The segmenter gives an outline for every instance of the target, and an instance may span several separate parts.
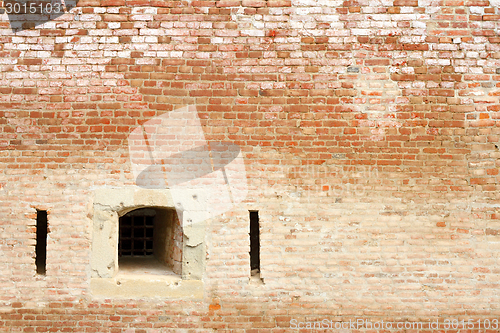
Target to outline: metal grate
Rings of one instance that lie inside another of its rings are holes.
[[[154,220],[154,216],[140,215],[126,215],[121,217],[119,223],[119,241],[118,252],[119,256],[142,256],[153,255],[153,242]]]

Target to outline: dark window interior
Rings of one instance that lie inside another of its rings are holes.
[[[138,215],[125,215],[120,218],[119,233],[119,242],[118,253],[120,257],[125,256],[148,256],[154,254],[153,246],[154,216]]]
[[[46,274],[46,263],[47,241],[48,226],[47,215],[47,211],[41,210],[37,210],[36,229],[36,238],[35,257],[35,261],[37,272],[37,274],[44,275]]]
[[[250,262],[251,270],[260,270],[260,237],[259,218],[258,211],[250,211]]]

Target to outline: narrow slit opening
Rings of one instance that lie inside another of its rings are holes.
[[[250,268],[253,276],[260,273],[260,233],[259,218],[258,211],[250,211]]]
[[[46,260],[48,224],[47,217],[47,211],[41,210],[37,210],[36,229],[36,240],[35,255],[35,259],[37,274],[42,275],[46,275]]]

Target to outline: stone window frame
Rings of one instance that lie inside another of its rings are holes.
[[[98,188],[94,191],[92,215],[93,225],[91,255],[91,274],[90,289],[94,297],[123,297],[127,298],[144,297],[203,298],[203,276],[205,269],[206,246],[205,241],[205,223],[197,223],[193,225],[186,222],[188,214],[177,211],[183,227],[182,268],[182,276],[166,275],[133,275],[119,274],[118,257],[118,238],[119,218],[129,212],[141,208],[159,208],[176,210],[169,189],[145,189],[131,186],[118,188]]]

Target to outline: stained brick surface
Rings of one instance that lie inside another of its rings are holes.
[[[500,146],[500,12],[498,1],[460,1],[400,0],[390,1],[242,0],[207,1],[81,0],[70,12],[33,29],[11,32],[8,14],[1,14],[0,30],[0,332],[289,332],[291,320],[306,321],[364,319],[407,322],[473,318],[478,332],[478,320],[499,320],[500,190],[499,186]],[[244,154],[249,187],[247,201],[209,221],[206,234],[207,254],[204,300],[163,299],[97,300],[90,294],[90,247],[92,236],[92,197],[95,187],[135,185],[129,159],[127,137],[133,129],[153,118],[188,105],[195,105],[207,140],[236,143]],[[261,276],[265,284],[250,284],[248,210],[258,210],[261,224]],[[34,257],[36,209],[48,210],[47,276],[37,276]]]

